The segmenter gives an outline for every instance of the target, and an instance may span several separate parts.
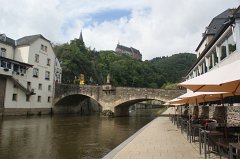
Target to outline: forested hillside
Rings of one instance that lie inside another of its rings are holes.
[[[111,83],[115,86],[143,87],[156,88],[160,88],[163,86],[169,85],[169,83],[175,83],[179,82],[196,59],[196,55],[188,53],[181,53],[173,55],[169,57],[158,57],[148,61],[140,61],[132,59],[127,56],[120,56],[116,54],[112,51],[102,51],[98,52],[89,48],[85,48],[84,42],[78,39],[73,39],[70,43],[61,45],[56,45],[54,48],[55,53],[61,62],[63,73],[62,79],[63,83],[77,83],[80,74],[84,74],[86,84],[98,84],[100,85],[105,83],[107,75],[110,74],[111,78]]]

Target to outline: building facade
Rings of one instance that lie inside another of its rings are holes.
[[[235,9],[228,9],[223,12],[212,19],[210,23],[203,34],[203,38],[196,49],[197,59],[193,66],[190,69],[185,77],[187,81],[188,80],[200,76],[206,73],[220,68],[235,61],[240,60],[240,6]],[[233,96],[228,98],[224,98],[223,101],[218,100],[211,103],[201,103],[196,107],[192,107],[190,113],[191,113],[202,118],[211,118],[216,119],[218,123],[225,123],[232,125],[239,126],[240,117],[239,115],[240,107],[239,96]],[[223,103],[229,107],[223,107],[222,105]],[[223,74],[222,76],[227,76],[227,74]],[[231,72],[231,70],[228,71]]]
[[[142,55],[139,50],[136,49],[132,47],[128,47],[118,44],[117,45],[117,46],[115,50],[116,53],[120,55],[124,54],[129,56],[133,58],[133,59],[142,60]]]
[[[197,56],[197,60],[188,72],[186,76],[186,80],[199,76],[207,72],[240,59],[240,11],[239,7],[236,9],[228,9],[217,16],[213,18],[206,30],[203,34],[203,37],[196,50],[195,49]]]
[[[0,109],[1,113],[5,115],[36,114],[46,114],[51,112],[52,105],[52,101],[54,97],[54,88],[55,82],[61,83],[61,76],[62,72],[59,61],[57,59],[53,50],[51,42],[45,38],[41,35],[36,35],[28,36],[15,40],[12,39],[1,33],[0,38],[0,83],[1,90],[0,99]]]

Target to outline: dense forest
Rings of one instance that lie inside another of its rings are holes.
[[[196,55],[188,53],[181,53],[177,54],[167,57],[158,57],[151,60],[145,61],[135,60],[128,56],[121,56],[116,54],[112,51],[96,51],[93,49],[87,48],[82,40],[74,39],[68,43],[60,45],[55,45],[54,50],[61,64],[63,70],[62,83],[74,84],[79,84],[79,78],[80,74],[84,74],[85,82],[87,84],[96,84],[100,85],[106,83],[108,73],[111,77],[111,83],[115,86],[143,87],[154,88],[165,88],[173,86],[175,83],[179,82],[196,59]]]

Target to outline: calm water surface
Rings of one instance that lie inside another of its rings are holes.
[[[19,118],[15,118],[0,120],[0,159],[24,159],[28,158],[33,159],[90,159],[101,158],[110,151],[134,133],[153,119],[153,117],[131,117],[109,118],[102,118],[98,116],[59,116],[47,117],[41,116],[43,117]]]

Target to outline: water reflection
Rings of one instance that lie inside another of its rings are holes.
[[[147,123],[153,119],[153,117],[134,117],[112,118],[102,118],[98,116],[56,116],[52,117],[38,117],[27,118],[5,119],[0,122],[0,158],[7,158],[22,159],[29,158],[60,159],[95,158],[101,158],[106,154]]]

